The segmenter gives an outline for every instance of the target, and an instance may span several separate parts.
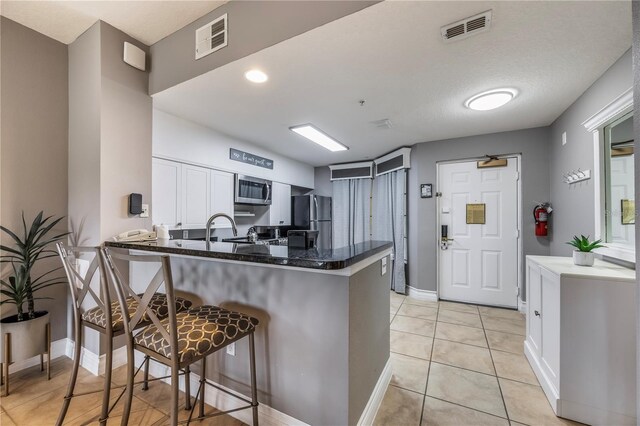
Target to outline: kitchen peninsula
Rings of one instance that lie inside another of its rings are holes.
[[[282,414],[308,424],[357,424],[364,412],[379,380],[389,380],[389,295],[391,272],[391,243],[374,241],[328,250],[304,250],[279,246],[212,243],[208,246],[204,241],[172,240],[159,240],[154,242],[132,243],[105,242],[106,247],[132,250],[132,254],[153,252],[170,255],[176,289],[201,304],[213,304],[252,315],[261,321],[256,334],[256,355],[261,416],[271,417],[274,423],[282,422]],[[247,347],[245,342],[237,342],[234,357],[221,351],[211,357],[208,378],[228,388],[247,394],[248,390]],[[132,284],[137,292],[136,282],[143,283],[156,271],[139,269],[137,265],[130,271]],[[227,409],[218,398],[214,405],[221,409]]]

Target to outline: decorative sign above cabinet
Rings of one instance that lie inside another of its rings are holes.
[[[273,160],[272,160],[259,156],[242,151],[230,148],[230,159],[236,161],[242,162],[248,164],[269,169],[273,169]]]

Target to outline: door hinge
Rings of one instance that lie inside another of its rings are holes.
[[[515,172],[515,179],[517,182],[520,178],[520,172]]]
[[[520,231],[518,228],[516,231],[516,239],[519,239],[520,237]]]

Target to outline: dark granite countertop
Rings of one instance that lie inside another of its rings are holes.
[[[323,270],[336,270],[345,268],[369,257],[392,247],[392,243],[384,241],[371,241],[334,249],[311,249],[307,250],[290,248],[286,246],[268,245],[238,244],[222,242],[212,242],[207,250],[205,241],[181,240],[158,240],[151,242],[131,242],[127,243],[109,241],[105,242],[105,246],[109,247],[206,258],[231,260],[256,263],[282,265]]]

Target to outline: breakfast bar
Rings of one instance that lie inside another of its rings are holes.
[[[197,304],[215,305],[250,315],[261,320],[256,335],[256,354],[261,423],[356,424],[367,414],[376,399],[375,389],[385,389],[389,374],[389,298],[392,242],[371,241],[335,249],[296,249],[285,246],[254,245],[182,240],[159,240],[151,242],[124,243],[106,242],[108,249],[127,249],[133,254],[156,253],[169,255],[176,289]],[[213,355],[206,376],[226,389],[247,394],[250,380],[247,367],[248,348],[245,342],[238,342],[233,350],[221,351]],[[225,393],[212,393],[207,398],[210,404],[222,410],[234,408]],[[137,292],[136,282],[144,282],[154,271],[137,268],[129,271],[132,285]],[[236,413],[242,421],[249,422],[244,413],[240,411]],[[152,368],[151,373],[156,375],[165,373]]]

